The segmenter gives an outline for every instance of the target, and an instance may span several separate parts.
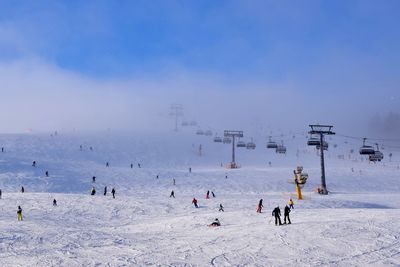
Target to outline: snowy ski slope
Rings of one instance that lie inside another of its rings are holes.
[[[387,158],[379,164],[370,164],[357,155],[348,156],[349,145],[338,143],[338,148],[331,147],[326,155],[327,184],[331,194],[327,196],[316,195],[312,190],[319,185],[319,159],[314,150],[305,146],[305,138],[300,136],[287,143],[288,155],[278,155],[265,148],[265,142],[258,141],[256,151],[238,150],[237,159],[243,168],[235,170],[222,169],[221,164],[230,161],[230,146],[213,143],[211,138],[187,133],[172,133],[167,135],[121,134],[105,132],[96,134],[24,135],[0,135],[0,144],[6,151],[0,154],[0,187],[3,193],[0,203],[0,266],[386,266],[400,266],[400,193],[400,172],[395,152],[391,163]],[[291,215],[292,225],[273,226],[271,211],[278,204],[282,209],[290,197],[295,197],[294,185],[288,182],[293,178],[293,169],[298,165],[303,165],[310,178],[304,189],[304,201],[295,201],[295,208]],[[24,222],[17,222],[16,212],[18,204],[23,208]],[[255,213],[259,198],[264,198],[264,209],[262,214]],[[219,228],[206,227],[215,218],[219,218],[222,224]],[[200,209],[195,209],[191,203],[193,196],[199,200]],[[205,199],[206,190],[214,191],[216,198]],[[112,187],[116,188],[116,199],[112,199],[110,192]],[[91,186],[96,186],[97,194],[90,197]],[[224,213],[217,211],[220,203],[226,208]],[[103,196],[103,187],[108,186],[108,196]],[[175,191],[176,198],[168,198],[171,190]],[[52,207],[52,199],[57,198],[58,206]],[[201,157],[197,154],[200,143],[203,151]],[[337,159],[339,154],[345,154],[345,159]],[[21,186],[25,187],[25,194],[19,192]],[[31,166],[33,159],[38,163],[36,167]],[[92,184],[92,176],[96,176],[96,182]],[[46,169],[51,176],[45,178]],[[107,161],[111,167],[104,166]]]

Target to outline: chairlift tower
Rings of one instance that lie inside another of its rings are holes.
[[[239,168],[235,161],[235,139],[236,137],[239,138],[243,137],[243,131],[227,130],[225,130],[224,133],[224,137],[228,137],[232,138],[232,160],[231,162],[227,167],[232,169]]]
[[[309,134],[314,135],[312,134],[319,135],[320,139],[320,145],[319,147],[320,151],[321,169],[321,189],[320,187],[319,193],[326,195],[328,194],[328,191],[326,186],[325,173],[324,152],[324,148],[323,144],[324,140],[324,135],[334,135],[335,133],[331,131],[333,127],[334,126],[326,125],[310,125],[308,126],[312,129],[309,132]]]
[[[169,115],[174,116],[175,116],[175,127],[174,131],[178,131],[178,118],[181,116],[183,116],[183,106],[180,104],[172,104],[170,108],[170,112]]]

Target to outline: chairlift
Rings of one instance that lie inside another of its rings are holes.
[[[231,138],[227,137],[224,137],[223,140],[223,144],[231,144],[232,142]]]
[[[270,135],[269,140],[267,144],[267,148],[270,149],[276,149],[278,147],[277,143],[271,140],[271,136]]]
[[[282,144],[277,146],[276,151],[276,153],[281,154],[286,154],[286,146],[283,145],[283,141],[282,140]]]
[[[378,161],[380,162],[384,157],[383,153],[380,150],[379,152],[379,148],[378,144],[376,144],[377,148],[377,150],[375,150],[373,155],[369,155],[369,161],[375,162]]]
[[[196,133],[198,135],[204,135],[204,132],[200,129],[198,129]]]
[[[371,146],[365,145],[365,142],[367,138],[363,138],[363,145],[359,150],[359,154],[362,155],[373,155],[375,152],[374,148]]]
[[[246,143],[243,141],[238,141],[236,146],[239,148],[245,148],[246,147]]]
[[[222,142],[222,138],[218,136],[215,136],[213,141],[217,143],[221,143]]]
[[[253,138],[250,143],[249,141],[246,145],[246,148],[250,150],[250,149],[253,150],[256,148],[256,144],[253,142]]]
[[[310,137],[307,142],[307,145],[310,146],[318,146],[320,145],[320,141],[319,138],[310,136]]]
[[[326,141],[323,141],[323,150],[328,150],[329,145],[328,144]],[[320,145],[317,145],[316,148],[319,149],[320,149]]]
[[[184,126],[189,126],[189,123],[187,121],[183,121],[181,125]]]

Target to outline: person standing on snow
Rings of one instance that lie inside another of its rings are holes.
[[[259,203],[257,207],[257,213],[261,213],[263,206],[263,199],[260,199]]]
[[[281,225],[282,225],[280,217],[281,216],[281,212],[279,206],[277,206],[272,212],[272,216],[276,217],[275,218],[275,225],[278,225],[278,221],[280,226]]]
[[[198,199],[194,198],[193,197],[192,204],[194,204],[195,207],[198,208],[197,200]]]
[[[286,217],[288,221],[288,224],[292,224],[291,223],[289,215],[290,211],[291,211],[289,207],[286,205],[284,209],[284,224],[286,224]]]
[[[209,198],[210,191],[208,190],[206,194],[206,199],[210,199]]]
[[[37,166],[36,165],[36,161],[33,161],[32,164],[33,167]]]
[[[18,205],[17,216],[18,221],[22,221],[23,220],[22,213],[22,208],[19,206]]]
[[[115,199],[115,194],[116,192],[115,187],[114,189],[113,187],[111,192],[114,199]]]
[[[105,186],[104,189],[104,196],[106,196],[107,192],[107,186]]]
[[[96,190],[94,186],[92,188],[91,194],[92,196],[96,194]]]
[[[293,198],[290,198],[288,204],[289,202],[289,207],[290,209],[294,209],[294,203],[292,199]]]
[[[172,190],[170,195],[170,199],[171,197],[175,198],[174,190]]]
[[[0,188],[0,200],[2,197],[2,190]]]
[[[24,187],[22,185],[21,189],[21,193],[24,193],[25,191]]]
[[[49,172],[47,170],[45,173],[46,178],[47,177],[49,177]]]
[[[57,202],[56,199],[53,199],[53,206],[57,206]]]
[[[212,197],[215,198],[216,197],[213,191],[210,193],[212,193]]]
[[[96,181],[96,176],[93,176],[92,178],[92,182],[95,183]]]

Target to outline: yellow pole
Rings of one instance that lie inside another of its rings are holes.
[[[296,171],[294,171],[295,178],[294,180],[296,187],[296,191],[298,199],[298,200],[302,200],[303,199],[302,196],[301,189],[298,183],[298,179]]]

